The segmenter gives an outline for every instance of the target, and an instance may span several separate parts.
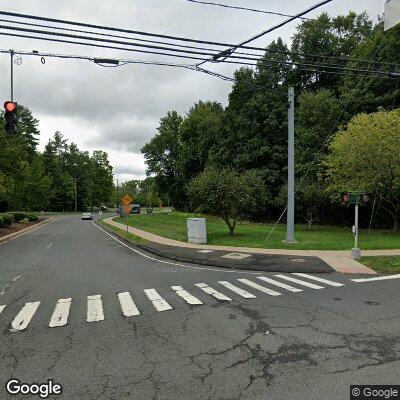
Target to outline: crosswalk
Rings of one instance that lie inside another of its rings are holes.
[[[329,287],[341,287],[345,284],[317,276],[301,273],[276,274],[272,277],[258,276],[251,279],[239,278],[233,282],[227,281],[218,281],[212,284],[202,282],[194,284],[192,289],[178,285],[171,286],[168,291],[168,296],[175,294],[183,304],[194,306],[201,306],[211,299],[223,302],[241,301],[239,299],[254,299],[259,296],[281,296],[287,293],[297,293],[306,290],[320,290]],[[27,329],[38,310],[41,302],[26,302],[8,326],[11,333],[21,332]],[[62,298],[57,301],[48,323],[48,328],[59,328],[67,325],[75,301],[71,298]],[[103,299],[101,294],[91,294],[86,297],[86,323],[99,323],[105,319],[105,314],[103,306]],[[169,311],[175,309],[163,296],[164,294],[154,288],[143,289],[144,296],[140,295],[141,291],[135,291],[135,296],[141,296],[149,302],[157,313]],[[144,312],[140,310],[130,292],[117,292],[117,299],[123,316],[127,318],[140,317]],[[0,314],[6,309],[8,305],[0,305]],[[1,314],[0,316],[0,327],[3,322]]]

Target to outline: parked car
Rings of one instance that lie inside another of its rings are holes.
[[[133,204],[131,210],[131,214],[140,214],[141,212],[141,206],[138,204]]]
[[[82,214],[81,219],[84,220],[93,220],[93,216],[91,212],[85,212],[83,213]]]

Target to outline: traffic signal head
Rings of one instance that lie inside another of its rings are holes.
[[[340,196],[340,201],[344,204],[349,204],[351,200],[351,194],[349,193],[342,193]]]
[[[6,101],[4,104],[5,112],[4,116],[5,120],[5,129],[6,133],[11,134],[15,134],[17,130],[17,125],[18,121],[17,114],[17,103],[10,101]]]

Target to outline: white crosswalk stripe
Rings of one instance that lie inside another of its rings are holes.
[[[198,287],[201,289],[201,290],[210,295],[221,301],[232,301],[232,299],[222,293],[221,293],[204,283],[198,283],[194,285]]]
[[[237,280],[262,292],[268,294],[272,296],[279,296],[282,294],[280,293],[275,291],[260,285],[247,279],[239,279]]]
[[[28,302],[30,303],[25,303],[25,304],[18,314],[14,319],[11,324],[11,332],[23,331],[27,328],[31,320],[40,304],[40,302]]]
[[[176,294],[185,300],[188,304],[193,305],[200,305],[204,303],[188,292],[180,286],[171,286],[171,289],[175,291]]]
[[[261,277],[257,277],[257,279],[259,279],[267,283],[274,285],[292,292],[300,292],[304,290],[300,289],[299,289],[281,282],[277,281],[273,279],[262,276]]]
[[[7,305],[0,305],[0,315],[1,313],[4,309],[6,306]]]
[[[171,310],[172,308],[165,299],[163,299],[155,289],[145,289],[144,291],[146,295],[153,304],[155,308],[158,312],[162,312],[164,311]]]
[[[287,276],[280,274],[276,275],[274,275],[275,277],[289,281],[295,283],[299,285],[305,286],[314,289],[324,289],[324,287],[311,283],[303,281],[299,279]]]
[[[138,315],[140,315],[140,313],[129,292],[122,292],[117,294],[121,306],[122,312],[122,314],[126,317],[130,317]]]
[[[49,323],[49,327],[59,327],[63,326],[67,324],[68,320],[69,313],[72,300],[71,298],[67,298],[65,299],[59,299],[53,312],[51,319]]]
[[[234,285],[229,282],[225,281],[220,281],[217,283],[219,283],[230,290],[231,290],[236,293],[243,297],[248,299],[252,298],[256,298],[256,296]]]
[[[101,295],[94,295],[90,296],[87,296],[87,322],[96,322],[104,320],[104,315],[102,303]]]
[[[344,286],[344,284],[319,277],[303,273],[293,273],[293,275],[294,275],[312,280],[329,285],[335,287],[339,287]]]

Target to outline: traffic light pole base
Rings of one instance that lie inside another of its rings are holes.
[[[292,244],[298,243],[297,240],[290,240],[286,239],[282,241],[283,243]]]
[[[357,260],[361,258],[361,250],[358,248],[352,248],[351,253],[351,257],[353,260]]]

